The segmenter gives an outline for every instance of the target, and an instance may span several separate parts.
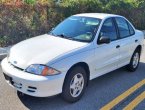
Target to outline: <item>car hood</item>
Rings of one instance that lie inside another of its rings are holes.
[[[46,64],[50,61],[57,57],[73,50],[81,47],[87,44],[88,43],[79,42],[66,39],[52,36],[50,35],[44,34],[46,35],[43,35],[26,40],[19,43],[12,47],[10,51],[9,60],[10,63],[20,68],[24,69],[28,67],[29,65],[34,64]]]

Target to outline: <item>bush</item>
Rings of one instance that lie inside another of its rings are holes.
[[[136,28],[141,29],[145,29],[145,21],[144,23],[145,16],[145,1],[144,0],[137,0],[138,1],[132,0],[127,0],[129,1],[125,0],[127,1],[123,0],[117,0],[113,1],[110,1],[110,2],[106,4],[105,8],[105,12],[117,14],[124,16],[127,18],[134,24]],[[142,1],[143,1],[144,1],[143,3]],[[144,6],[143,5],[144,3]]]
[[[68,16],[79,13],[83,13],[96,12],[103,12],[102,7],[102,5],[100,1],[98,0],[65,0],[60,6],[65,10],[63,12],[66,14],[64,16],[68,17]]]
[[[57,13],[56,12],[53,8],[43,5],[32,5],[34,6],[28,5],[22,5],[21,7],[17,7],[6,5],[0,5],[0,33],[1,31],[0,36],[1,36],[0,41],[0,46],[5,46],[14,44],[22,40],[35,36],[46,33],[57,23],[61,20],[61,14]],[[6,37],[7,39],[4,38]]]
[[[26,0],[22,1],[20,0],[16,0],[15,2],[11,0],[0,0],[0,46],[6,46],[14,44],[22,40],[35,36],[46,33],[53,27],[65,18],[74,14],[81,13],[88,13],[86,12],[92,13],[90,12],[97,13],[110,13],[119,14],[126,17],[127,18],[134,24],[136,28],[141,29],[145,29],[145,1],[143,0],[63,0],[63,2],[62,3],[56,2],[58,0]]]
[[[102,13],[100,12],[107,13],[118,14],[124,16],[130,20],[135,26],[137,28],[142,30],[145,29],[145,0],[64,0],[64,1],[61,6],[64,8],[65,15],[64,15],[65,17],[69,16],[73,14],[80,13],[93,12]]]

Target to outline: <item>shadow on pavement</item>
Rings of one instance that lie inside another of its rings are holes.
[[[112,100],[112,96],[113,96],[115,92],[118,95],[117,93],[122,93],[120,92],[124,91],[124,88],[127,89],[127,87],[125,87],[123,81],[127,81],[124,83],[127,83],[131,85],[134,82],[130,82],[134,79],[139,77],[141,80],[141,76],[136,75],[138,73],[143,70],[140,69],[145,67],[145,63],[143,63],[141,62],[139,67],[136,73],[127,72],[125,68],[124,67],[115,71],[111,72],[110,73],[97,78],[91,81],[90,81],[89,85],[86,90],[84,95],[80,101],[71,104],[66,102],[62,99],[60,95],[55,96],[46,98],[41,98],[33,97],[26,95],[22,96],[18,93],[17,93],[20,100],[25,106],[31,110],[58,110],[56,109],[63,110],[75,110],[82,109],[80,110],[98,109],[100,108],[110,100]],[[129,79],[130,77],[130,81]]]

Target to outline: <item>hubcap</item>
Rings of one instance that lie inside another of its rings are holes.
[[[135,53],[134,57],[133,58],[133,68],[136,68],[138,64],[139,60],[139,53]]]
[[[84,78],[82,74],[81,73],[77,73],[72,79],[70,85],[70,93],[72,97],[78,97],[81,93],[83,89],[84,85]]]

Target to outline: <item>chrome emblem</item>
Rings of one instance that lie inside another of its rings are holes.
[[[17,61],[12,62],[15,64],[17,64]]]

